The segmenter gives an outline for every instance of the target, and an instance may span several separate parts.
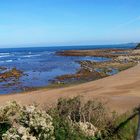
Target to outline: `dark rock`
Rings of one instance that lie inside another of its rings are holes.
[[[140,49],[140,43],[138,44],[137,45],[134,49]]]

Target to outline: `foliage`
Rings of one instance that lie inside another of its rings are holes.
[[[3,134],[2,135],[2,139],[5,140],[28,140],[26,139],[33,140],[43,140],[41,139],[50,140],[54,140],[54,135],[53,137],[54,132],[54,128],[52,124],[52,118],[44,111],[38,109],[34,106],[21,106],[15,102],[11,102],[13,103],[10,103],[0,109],[1,111],[0,117],[3,122],[7,121],[10,125],[11,127]]]
[[[58,110],[60,116],[65,118],[69,118],[71,120],[75,122],[89,122],[93,124],[94,126],[99,128],[100,130],[105,129],[107,128],[105,127],[112,127],[109,125],[113,124],[114,121],[116,116],[117,116],[116,114],[112,113],[112,115],[109,115],[109,111],[106,109],[104,104],[100,102],[93,100],[86,101],[86,102],[82,100],[83,99],[79,96],[71,99],[59,99],[57,106],[57,110]]]
[[[55,126],[55,136],[57,137],[62,129],[63,135],[65,135],[65,139],[68,139],[69,134],[72,137],[73,134],[76,134],[76,137],[81,136],[82,136],[83,134],[84,140],[86,136],[86,139],[95,139],[101,137],[101,131],[104,135],[106,132],[107,134],[106,129],[109,130],[112,126],[114,121],[113,116],[113,115],[110,116],[108,112],[105,108],[103,104],[97,101],[90,101],[84,102],[80,96],[69,99],[59,99],[58,102],[57,107],[48,111],[49,113],[53,118],[55,122],[53,123],[58,125]],[[71,130],[73,131],[71,135]],[[64,123],[63,125],[62,127],[62,123]],[[81,138],[80,138],[81,140],[83,139]]]
[[[56,107],[48,109],[45,111],[39,109],[35,106],[22,106],[14,102],[9,103],[4,106],[0,107],[0,136],[1,140],[59,140],[133,140],[136,132],[138,119],[136,117],[130,121],[125,125],[118,131],[114,131],[120,123],[126,120],[131,113],[126,113],[119,116],[115,113],[110,113],[105,107],[105,105],[97,101],[98,100],[88,101],[82,100],[80,96],[68,99],[59,99]]]
[[[129,117],[131,113],[128,112],[119,116],[118,116],[116,112],[114,112],[110,113],[108,109],[104,107],[106,106],[96,100],[91,101],[83,101],[81,97],[80,96],[69,99],[59,99],[58,102],[57,107],[52,109],[48,111],[51,116],[53,117],[54,123],[55,132],[55,136],[57,140],[109,140],[133,140],[134,137],[136,132],[137,126],[137,118],[132,119],[132,120],[119,131],[116,133],[112,135],[115,129],[120,123],[124,121]],[[88,129],[91,128],[93,129]],[[92,134],[94,135],[89,135]]]
[[[111,137],[109,137],[111,138],[107,137],[107,140],[134,140],[136,135],[138,122],[138,116],[137,116],[131,120],[126,124],[122,127],[124,128],[122,128]],[[113,125],[117,126],[122,122],[123,122],[132,114],[129,112],[126,113],[121,115],[117,118],[115,124]]]

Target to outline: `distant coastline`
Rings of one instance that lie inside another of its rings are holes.
[[[46,45],[48,46],[45,45],[41,46],[43,45],[39,45],[35,46],[37,45],[29,46],[27,44],[26,48],[24,45],[19,45],[15,47],[15,46],[10,47],[6,46],[8,47],[0,47],[0,51],[5,52],[10,49],[11,51],[11,49],[20,51],[21,50],[25,49],[29,50],[33,49],[34,50],[38,48],[46,50],[57,50],[55,51],[63,50],[71,50],[75,49],[73,50],[86,49],[95,49],[110,48],[133,48],[139,43],[118,43],[114,44],[109,44],[103,45],[105,44],[99,45],[100,44],[96,45],[88,44],[89,45],[84,44],[86,45],[52,45],[50,46]]]

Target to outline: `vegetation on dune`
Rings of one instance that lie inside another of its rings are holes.
[[[76,97],[71,99],[59,99],[56,107],[50,109],[46,109],[46,111],[39,109],[35,106],[22,106],[14,102],[9,103],[4,106],[0,107],[0,139],[5,140],[55,140],[53,139],[60,140],[133,140],[136,132],[137,126],[137,116],[132,120],[119,129],[116,129],[119,124],[125,120],[129,116],[129,112],[120,116],[115,113],[110,113],[106,107],[105,109],[104,104],[97,101],[85,101],[80,97]]]

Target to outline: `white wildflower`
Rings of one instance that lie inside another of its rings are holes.
[[[87,136],[94,136],[99,132],[97,128],[92,124],[88,122],[83,123],[85,122],[79,122],[77,123],[76,124],[77,128],[81,131]]]
[[[52,117],[49,115],[44,111],[38,109],[34,106],[25,106],[23,107],[19,105],[15,102],[12,102],[3,107],[0,108],[0,119],[1,119],[5,118],[2,116],[5,116],[7,121],[8,120],[11,123],[12,127],[4,134],[2,135],[2,139],[5,140],[43,140],[43,139],[48,140],[54,140],[54,129],[52,121]]]

